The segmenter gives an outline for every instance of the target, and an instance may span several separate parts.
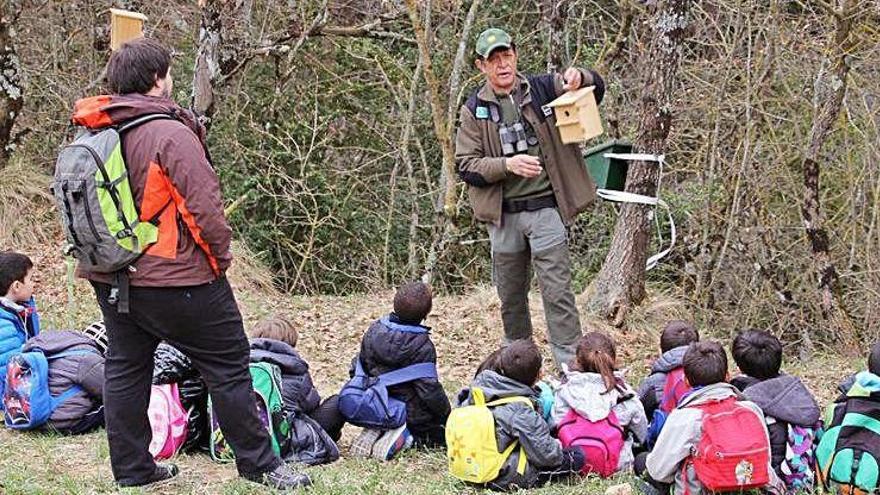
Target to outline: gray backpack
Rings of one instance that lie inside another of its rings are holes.
[[[141,221],[129,180],[128,168],[123,158],[121,134],[151,120],[173,118],[165,114],[148,114],[117,126],[93,130],[87,129],[79,134],[74,141],[63,148],[57,159],[54,178],[50,188],[61,216],[66,241],[65,254],[72,254],[85,270],[100,273],[116,273],[118,278],[126,278],[129,268],[158,237],[157,216],[149,221]],[[120,288],[115,285],[111,300],[117,297]]]

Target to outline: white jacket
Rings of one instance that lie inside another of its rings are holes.
[[[648,423],[643,406],[635,391],[624,382],[622,373],[615,373],[619,386],[605,394],[606,386],[601,375],[597,373],[586,373],[569,371],[567,375],[567,380],[556,393],[551,420],[554,425],[558,425],[568,412],[573,409],[581,416],[593,422],[604,419],[613,411],[624,430],[628,432],[618,465],[618,472],[632,467],[634,458],[632,450],[633,441],[644,442],[647,434]]]

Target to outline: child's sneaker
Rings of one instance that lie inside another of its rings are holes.
[[[399,452],[411,446],[413,442],[413,438],[405,424],[393,430],[385,431],[379,439],[375,443],[372,450],[372,457],[379,460],[385,461],[390,460]]]
[[[365,458],[370,456],[375,443],[384,432],[381,430],[365,428],[353,442],[350,449],[350,455],[353,457],[358,457]]]

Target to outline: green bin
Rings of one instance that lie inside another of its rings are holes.
[[[632,144],[627,140],[612,140],[588,149],[584,153],[585,161],[590,174],[598,188],[623,191],[625,185],[628,166],[628,160],[613,159],[605,157],[604,153],[632,153]]]

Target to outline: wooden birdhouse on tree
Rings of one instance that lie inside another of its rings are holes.
[[[556,117],[556,124],[563,144],[570,144],[584,142],[603,133],[603,129],[594,92],[595,86],[591,86],[568,92],[549,104],[553,109]]]
[[[148,17],[141,13],[111,8],[111,25],[110,40],[111,50],[115,51],[125,42],[144,36],[143,31],[143,26]]]

